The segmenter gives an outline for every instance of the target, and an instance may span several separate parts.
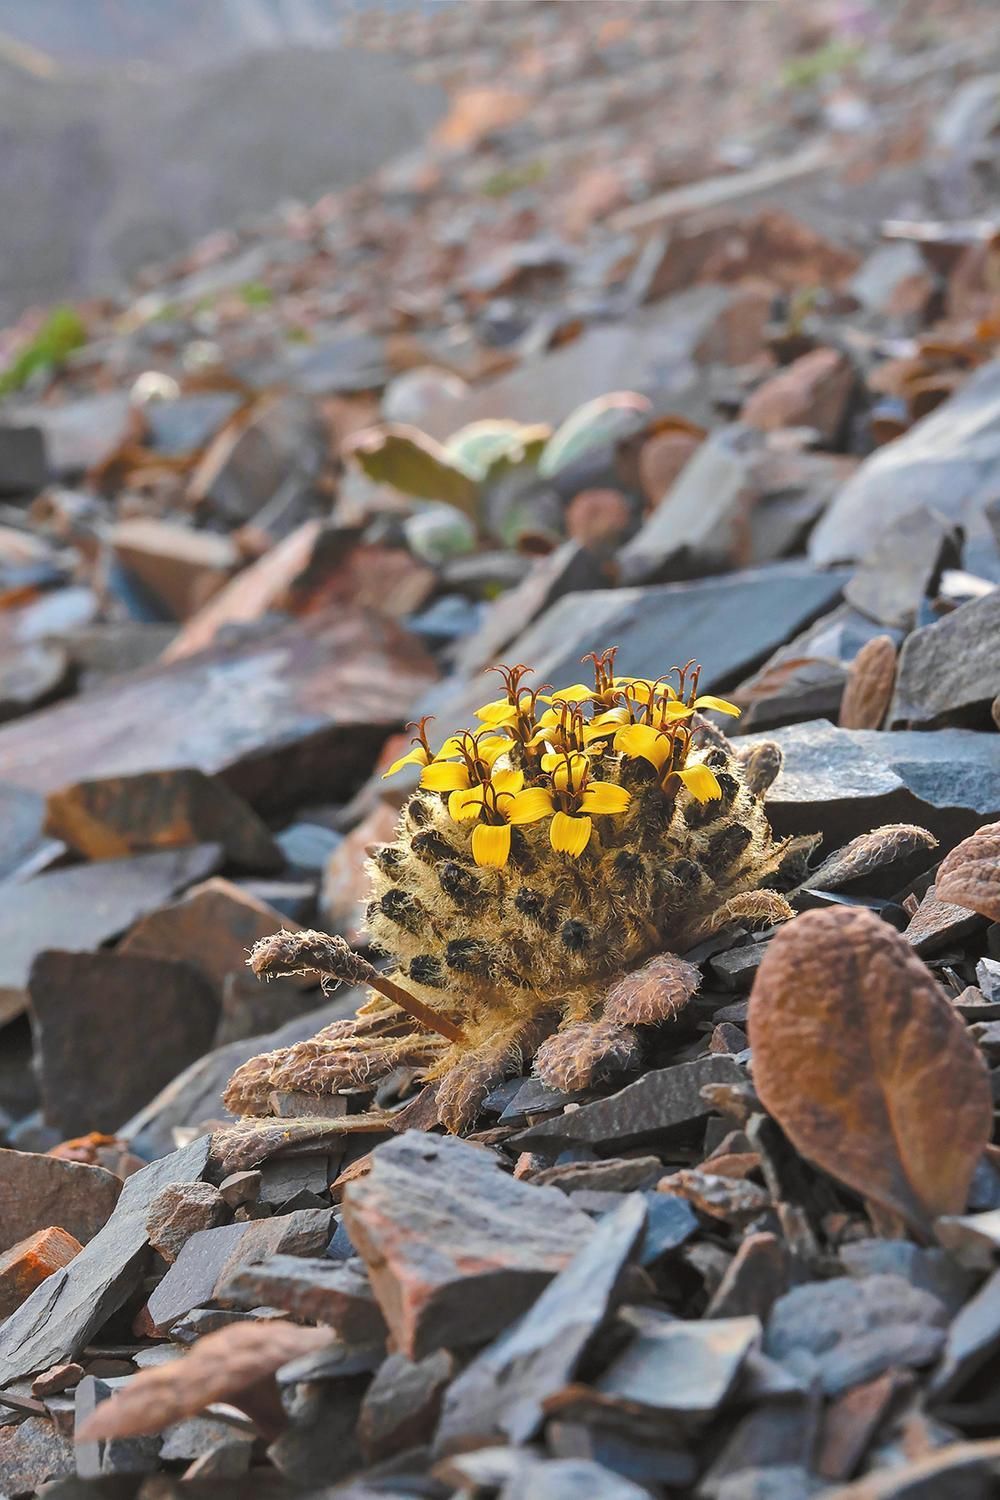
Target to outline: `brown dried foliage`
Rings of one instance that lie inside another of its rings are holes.
[[[701,978],[698,968],[671,954],[658,954],[642,967],[622,977],[608,991],[604,1006],[604,1019],[618,1025],[654,1025],[677,1015],[697,989]]]
[[[1000,821],[983,826],[949,853],[941,864],[936,881],[936,895],[940,900],[975,911],[995,922],[1000,921]]]
[[[750,1001],[749,1032],[754,1060],[754,1084],[764,1104],[802,1154],[891,1215],[901,1217],[918,1235],[928,1236],[933,1217],[964,1210],[972,1172],[992,1134],[992,1098],[984,1060],[929,971],[895,930],[864,909],[808,911],[775,935],[757,974]]]
[[[808,884],[823,889],[833,889],[884,868],[917,852],[936,848],[937,840],[926,830],[914,825],[888,825],[858,836],[842,849],[836,852],[809,877]]]
[[[281,1427],[281,1408],[271,1379],[282,1364],[335,1342],[331,1329],[303,1327],[280,1319],[235,1324],[202,1337],[185,1356],[137,1374],[110,1399],[101,1403],[76,1433],[78,1442],[160,1433],[175,1422],[196,1415],[214,1402],[223,1401],[241,1406],[266,1431]]]
[[[888,635],[880,635],[868,641],[861,649],[849,668],[847,682],[842,699],[839,722],[841,727],[848,729],[877,729],[881,727],[890,704],[895,678],[897,654],[895,644]]]

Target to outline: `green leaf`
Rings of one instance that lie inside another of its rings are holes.
[[[525,461],[527,443],[544,445],[551,432],[548,427],[527,425],[511,420],[492,419],[473,422],[460,429],[447,440],[445,448],[449,455],[469,471],[481,478],[485,477],[497,463],[519,463]]]
[[[368,477],[416,498],[443,501],[456,507],[478,524],[479,512],[480,476],[434,440],[414,427],[397,423],[387,423],[358,432],[345,447],[345,454],[354,460]]]
[[[538,464],[538,472],[542,477],[551,478],[592,449],[610,446],[634,432],[651,411],[651,402],[637,392],[621,391],[596,398],[579,407],[559,426],[546,446]]]

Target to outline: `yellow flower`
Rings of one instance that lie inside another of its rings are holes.
[[[593,829],[593,815],[620,814],[628,808],[631,798],[627,790],[613,783],[589,780],[589,760],[583,754],[560,754],[552,752],[542,758],[542,768],[550,773],[552,789],[540,788],[532,808],[542,809],[538,815],[552,814],[549,832],[550,844],[553,850],[579,857],[589,844]]]
[[[520,695],[516,704],[506,697],[487,704],[476,710],[476,717],[489,727],[494,728],[506,727],[515,723],[520,712],[529,712],[532,705],[532,694],[527,692]]]
[[[421,745],[417,745],[411,751],[394,761],[382,775],[381,779],[385,779],[397,773],[404,767],[411,764],[426,767],[430,761],[430,753]]]
[[[741,712],[740,708],[728,701],[712,695],[703,695],[696,698],[691,706],[696,710],[707,709],[731,716],[740,716]]]
[[[484,733],[476,735],[467,732],[448,739],[430,764],[426,764],[420,779],[420,786],[430,791],[449,792],[467,789],[486,780],[493,764],[510,746],[510,741],[503,737]],[[461,760],[447,759],[443,757],[461,755]]]
[[[618,731],[614,743],[615,749],[632,758],[644,758],[660,773],[671,756],[674,742],[670,735],[650,725],[629,725]],[[722,797],[721,789],[713,772],[704,764],[697,763],[672,772],[698,802],[707,802]]]
[[[562,703],[576,705],[592,701],[596,695],[594,689],[578,683],[563,689],[540,695],[541,700],[551,704]]]
[[[523,789],[524,775],[520,770],[509,769],[495,772],[488,783],[465,790],[455,790],[449,799],[449,814],[457,821],[475,818],[481,819],[472,834],[472,849],[474,861],[478,866],[502,868],[508,861],[511,845],[511,827],[538,821],[551,811],[549,792],[538,788]]]

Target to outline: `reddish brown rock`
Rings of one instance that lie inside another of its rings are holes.
[[[218,1189],[208,1182],[177,1183],[166,1186],[152,1202],[146,1224],[150,1245],[169,1263],[174,1262],[183,1246],[194,1233],[215,1227],[229,1218],[229,1208]]]
[[[677,429],[656,434],[645,443],[639,456],[639,473],[643,492],[650,506],[655,507],[664,497],[698,447],[702,439],[695,433]]]
[[[0,1256],[0,1320],[6,1318],[22,1304],[36,1287],[56,1271],[69,1264],[82,1248],[76,1239],[61,1228],[52,1226],[37,1232],[13,1245]]]
[[[13,1150],[0,1150],[0,1251],[49,1226],[55,1225],[65,1230],[81,1243],[87,1243],[106,1223],[114,1208],[122,1188],[122,1180],[103,1168],[57,1157]]]
[[[84,1375],[84,1367],[74,1361],[53,1366],[33,1380],[31,1389],[34,1396],[41,1397],[58,1394],[77,1385]]]
[[[565,511],[566,532],[574,541],[593,550],[612,549],[623,539],[632,521],[632,510],[623,494],[613,489],[591,489],[578,492]]]
[[[324,873],[319,902],[324,927],[343,936],[353,945],[365,945],[369,939],[365,929],[365,910],[368,898],[368,879],[364,869],[365,858],[380,844],[392,842],[399,817],[398,807],[380,800],[373,809],[342,842],[330,857]]]
[[[803,426],[816,429],[826,443],[833,443],[840,431],[856,376],[849,360],[841,351],[830,348],[820,348],[802,356],[756,389],[743,406],[740,419],[747,424],[764,430]]]
[[[239,563],[239,554],[232,537],[150,517],[120,521],[111,532],[110,543],[119,562],[141,587],[175,619],[185,619],[221,590]]]
[[[115,858],[146,849],[176,847],[201,842],[219,842],[232,864],[256,871],[271,871],[282,868],[282,854],[262,821],[244,801],[219,780],[190,768],[82,781],[50,794],[46,803],[45,831],[91,860]]]

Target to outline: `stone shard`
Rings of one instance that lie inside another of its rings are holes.
[[[438,1348],[466,1346],[491,1338],[527,1307],[593,1231],[591,1221],[557,1189],[532,1186],[508,1177],[490,1152],[452,1137],[439,1138],[411,1130],[374,1149],[370,1173],[345,1187],[343,1215],[349,1236],[368,1266],[373,1288],[397,1347],[411,1359],[419,1359]]]
[[[112,1217],[66,1268],[47,1279],[0,1327],[0,1386],[78,1355],[111,1314],[122,1306],[137,1284],[147,1243],[146,1220],[152,1201],[168,1183],[198,1181],[207,1163],[210,1139],[206,1136],[128,1177]]]
[[[595,1389],[606,1398],[627,1402],[685,1423],[701,1423],[723,1404],[735,1385],[744,1361],[761,1340],[761,1321],[755,1316],[706,1319],[696,1322],[677,1319],[653,1309],[632,1308],[622,1314],[622,1323],[634,1334],[628,1345],[595,1382]]]
[[[81,1247],[78,1241],[64,1230],[55,1226],[37,1231],[0,1254],[0,1321],[14,1312],[36,1288],[57,1271],[68,1265],[80,1251]]]
[[[101,1167],[51,1156],[13,1150],[0,1150],[0,1251],[42,1228],[56,1224],[84,1244],[93,1238],[109,1219],[122,1190],[122,1179]]]
[[[93,1130],[111,1132],[210,1046],[218,1020],[218,1001],[207,982],[187,963],[111,952],[70,953],[51,950],[39,954],[31,968],[29,984],[37,1060],[45,1119],[67,1137]]]
[[[908,635],[899,658],[894,699],[890,711],[890,724],[929,728],[951,723],[982,729],[991,724],[991,702],[1000,691],[1000,586],[980,598],[971,600],[937,622]]]
[[[258,1262],[237,1267],[218,1285],[218,1300],[244,1308],[263,1306],[279,1308],[297,1320],[321,1323],[332,1329],[347,1344],[364,1344],[377,1342],[385,1337],[386,1326],[368,1279],[358,1261],[338,1262],[329,1259],[277,1253]]]
[[[845,587],[844,594],[849,603],[880,624],[891,628],[912,629],[924,599],[934,596],[942,571],[947,566],[958,567],[960,555],[955,530],[939,514],[926,508],[918,508],[902,517],[892,533],[879,537],[865,555],[859,569]]]

